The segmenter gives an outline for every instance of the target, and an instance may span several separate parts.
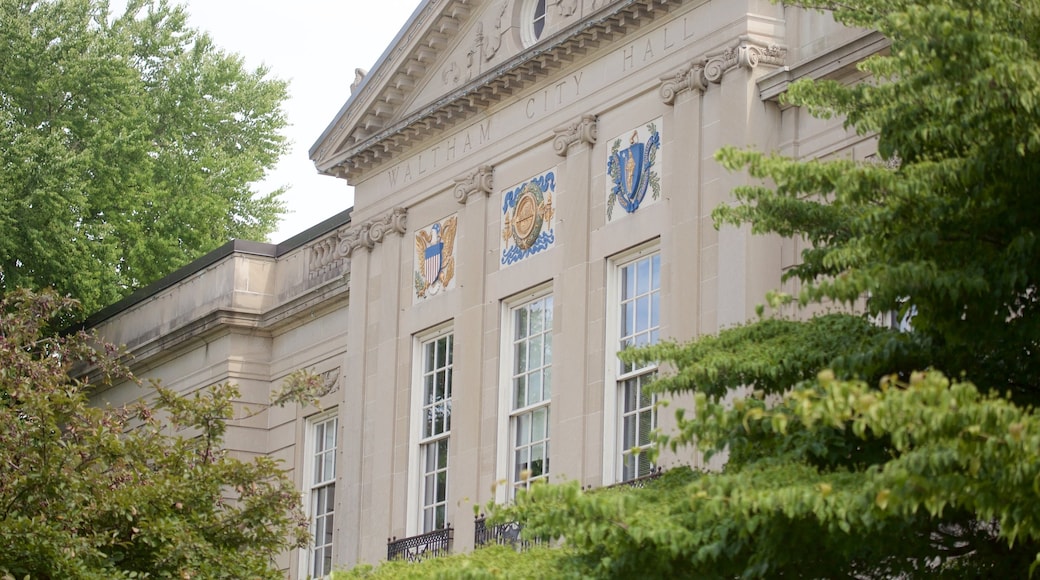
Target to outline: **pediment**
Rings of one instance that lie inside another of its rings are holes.
[[[446,61],[453,61],[452,56],[459,52],[466,31],[472,27],[473,16],[488,2],[484,0],[425,0],[418,8],[371,70],[362,77],[359,70],[348,100],[310,152],[311,158],[322,171],[330,160],[341,157],[343,152],[392,126],[420,104],[420,100],[437,91],[436,79]]]
[[[530,83],[608,40],[671,6],[683,4],[683,0],[546,0],[544,32],[534,41],[524,32],[533,0],[426,0],[415,12],[371,71],[356,81],[349,99],[309,153],[319,171],[348,179],[402,151],[409,144],[475,115]]]

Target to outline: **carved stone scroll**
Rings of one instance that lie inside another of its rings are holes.
[[[314,242],[309,248],[308,278],[316,278],[335,268],[339,268],[349,259],[358,248],[363,247],[371,250],[376,243],[382,242],[387,234],[392,232],[402,236],[406,231],[407,208],[396,207],[381,217],[358,225],[351,224]]]
[[[713,83],[720,83],[724,73],[735,68],[753,69],[760,64],[775,66],[782,66],[785,62],[787,49],[774,44],[768,45],[744,36],[738,44],[706,57],[706,62],[704,66],[704,75],[707,80]]]
[[[704,70],[704,61],[687,64],[680,68],[672,75],[661,77],[662,84],[660,90],[661,99],[665,104],[672,105],[679,93],[690,90],[697,90],[703,92],[707,87],[707,80]]]
[[[381,243],[384,239],[387,233],[393,232],[403,236],[406,230],[406,209],[398,207],[392,210],[380,218],[366,223],[367,229],[363,225],[362,232],[363,236],[367,235],[364,245],[370,249],[377,243]]]
[[[554,129],[555,136],[553,142],[554,151],[561,156],[566,156],[571,146],[583,142],[591,146],[596,143],[598,130],[597,127],[597,116],[590,114],[585,114],[579,119],[566,125]]]
[[[481,192],[487,195],[491,195],[493,184],[493,166],[481,166],[469,174],[461,177],[455,178],[454,197],[458,203],[465,204],[471,195]]]

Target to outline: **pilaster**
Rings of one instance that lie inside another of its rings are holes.
[[[554,283],[554,330],[553,340],[554,364],[551,423],[552,448],[551,482],[575,479],[588,483],[587,475],[600,473],[600,456],[586,452],[590,421],[587,411],[597,407],[589,400],[588,371],[585,357],[570,357],[566,354],[585,352],[588,340],[602,340],[599,336],[590,336],[585,322],[588,318],[589,268],[589,239],[591,197],[592,153],[597,137],[597,123],[595,115],[585,114],[572,122],[554,129],[553,148],[563,158],[558,167],[560,183],[567,188],[557,196],[557,216],[565,235],[557,242],[563,255],[563,268]]]
[[[457,285],[455,292],[460,293],[460,308],[454,322],[455,337],[454,376],[452,396],[452,414],[459,419],[452,421],[450,468],[449,478],[454,479],[449,488],[453,496],[448,498],[453,514],[450,521],[455,529],[454,544],[457,550],[472,550],[473,532],[472,504],[480,496],[481,448],[494,448],[494,441],[481,441],[481,421],[473,420],[481,416],[483,389],[483,362],[489,354],[485,350],[483,331],[485,324],[485,284],[486,277],[484,253],[486,244],[489,196],[493,190],[493,166],[480,166],[471,172],[455,179],[454,197],[461,206],[458,237],[456,241]]]

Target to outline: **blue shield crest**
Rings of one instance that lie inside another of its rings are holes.
[[[653,198],[658,199],[660,184],[654,168],[660,144],[660,136],[655,123],[649,123],[646,127],[645,141],[640,141],[640,130],[633,131],[629,140],[629,146],[622,149],[620,137],[615,141],[609,155],[607,171],[610,181],[607,209],[608,221],[611,217],[614,204],[618,204],[628,213],[634,213],[641,206],[649,189],[653,189]]]

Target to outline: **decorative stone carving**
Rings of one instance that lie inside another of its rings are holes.
[[[311,246],[310,251],[309,273],[313,276],[318,275],[331,267],[335,267],[339,265],[340,256],[337,251],[337,240],[335,236],[330,236],[319,240]]]
[[[396,207],[382,217],[357,225],[352,224],[314,242],[309,249],[308,278],[316,278],[333,269],[338,269],[347,261],[360,246],[370,250],[378,243],[382,242],[388,233],[392,232],[402,235],[406,232],[407,208]]]
[[[707,55],[704,67],[704,75],[707,80],[714,83],[720,83],[724,73],[734,68],[742,68],[751,69],[761,64],[776,66],[783,66],[786,56],[786,49],[777,45],[767,45],[746,37],[742,37],[738,44],[713,55]]]
[[[705,75],[703,61],[685,65],[679,69],[672,75],[661,78],[662,84],[660,90],[661,99],[665,104],[672,105],[679,93],[689,90],[697,90],[703,92],[707,87],[707,79]]]
[[[504,27],[505,14],[508,6],[508,2],[502,1],[499,13],[495,21],[494,29],[490,35],[483,37],[482,32],[482,28],[478,28],[478,35],[482,36],[483,57],[485,61],[490,61],[497,53],[501,46]]]
[[[318,397],[323,397],[338,391],[339,385],[340,367],[336,367],[336,368],[328,370],[320,374],[322,386],[316,394]]]
[[[470,196],[478,192],[482,192],[486,195],[490,195],[492,191],[493,175],[493,166],[481,166],[471,173],[462,177],[455,178],[454,197],[458,203],[465,204],[468,200]]]
[[[353,94],[358,86],[361,84],[367,74],[367,70],[360,68],[355,68],[355,77],[354,81],[350,84],[349,89],[350,93]]]
[[[565,17],[570,17],[577,11],[578,1],[576,0],[557,0],[556,3],[559,15]]]
[[[339,238],[339,242],[336,249],[338,255],[346,258],[350,258],[355,249],[360,246],[360,233],[357,229],[351,228],[342,228],[337,234]]]
[[[590,114],[585,114],[579,119],[566,125],[554,129],[555,136],[553,142],[554,151],[561,156],[567,156],[570,146],[580,143],[585,143],[590,146],[596,144],[597,134],[597,116]]]
[[[381,243],[384,239],[387,233],[392,232],[402,235],[406,232],[406,217],[407,209],[398,207],[392,210],[380,218],[366,223],[367,228],[363,226],[362,231],[363,244],[370,249],[377,243]]]

